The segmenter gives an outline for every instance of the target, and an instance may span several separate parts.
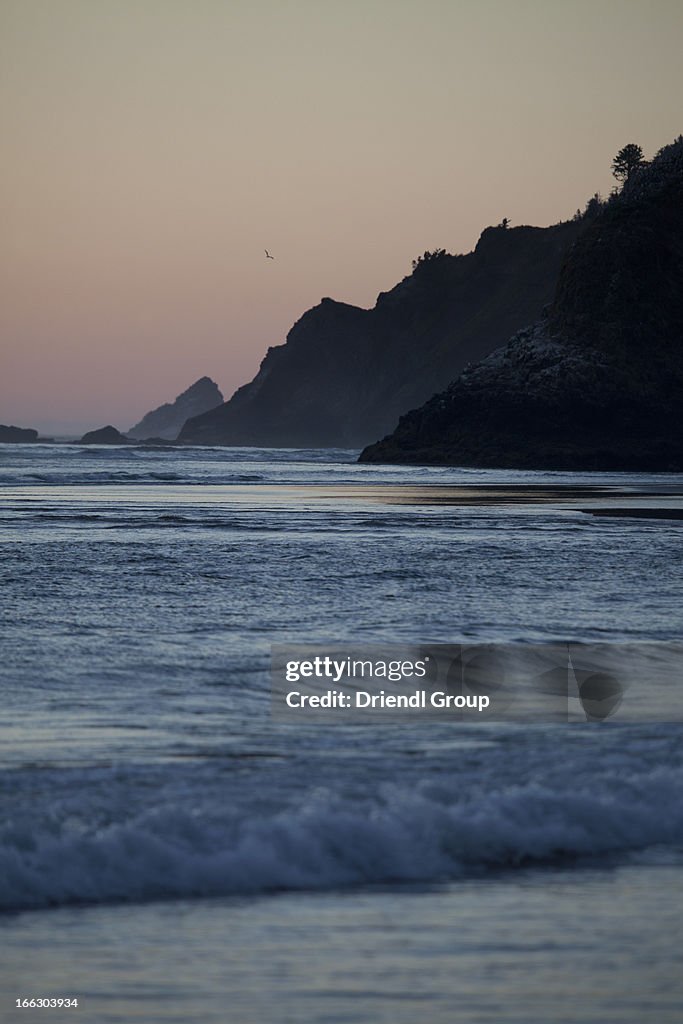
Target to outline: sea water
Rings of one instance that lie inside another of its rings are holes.
[[[682,476],[564,474],[358,466],[353,451],[47,446],[0,446],[0,546],[3,610],[0,728],[0,1019],[104,1022],[435,1022],[634,1024],[683,1020],[680,895],[683,878],[682,730],[663,707],[643,721],[588,723],[397,722],[373,724],[282,722],[271,719],[268,664],[271,644],[675,641],[681,639],[681,521],[591,516],[580,510],[592,500],[493,501],[491,485],[595,486],[681,491]],[[479,503],[431,502],[429,487],[481,487]],[[17,998],[79,998],[79,1010],[15,1008]]]

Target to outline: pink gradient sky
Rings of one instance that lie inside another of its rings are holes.
[[[595,190],[610,191],[610,159],[625,142],[638,141],[649,155],[683,131],[682,4],[676,0],[449,0],[349,0],[345,3],[271,0],[3,0],[0,16],[3,55],[0,102],[3,142],[0,341],[0,420],[60,434],[111,423],[123,429],[207,373],[227,395],[253,375],[268,346],[281,343],[302,312],[326,295],[365,306],[410,271],[411,259],[429,247],[468,252],[484,227],[507,216],[515,223],[545,224],[570,217]],[[278,258],[267,262],[264,247]]]

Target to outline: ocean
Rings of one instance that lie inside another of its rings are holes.
[[[575,474],[357,465],[352,451],[0,445],[0,549],[3,604],[0,733],[0,1021],[295,1024],[666,1024],[683,1021],[681,892],[683,880],[682,722],[660,702],[642,720],[493,722],[404,720],[377,723],[280,721],[271,716],[269,656],[273,644],[673,643],[681,640],[683,557],[680,518],[589,514],[585,510],[680,508],[683,475]],[[78,1008],[17,1008],[17,999],[78,998]]]

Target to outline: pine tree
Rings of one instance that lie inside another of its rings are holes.
[[[644,164],[644,156],[643,151],[639,145],[631,143],[623,147],[617,154],[612,163],[612,170],[613,176],[623,184],[627,182],[631,176],[633,172]]]

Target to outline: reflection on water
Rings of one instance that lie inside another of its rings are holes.
[[[231,1019],[246,1024],[344,1021],[356,1024],[370,1020],[398,1024],[615,1024],[680,1024],[683,986],[676,958],[683,937],[678,910],[672,895],[680,884],[680,871],[664,864],[607,870],[519,872],[516,878],[462,881],[458,885],[384,890],[277,895],[266,899],[162,904],[24,915],[12,923],[12,946],[5,949],[0,984],[4,992],[33,992],[39,977],[42,991],[79,995],[81,1018],[104,1024],[185,1024],[188,1020],[219,1024]],[[74,1012],[50,1011],[50,1019],[62,1024],[74,1020]],[[40,1011],[21,1011],[6,1020],[36,1020]]]

